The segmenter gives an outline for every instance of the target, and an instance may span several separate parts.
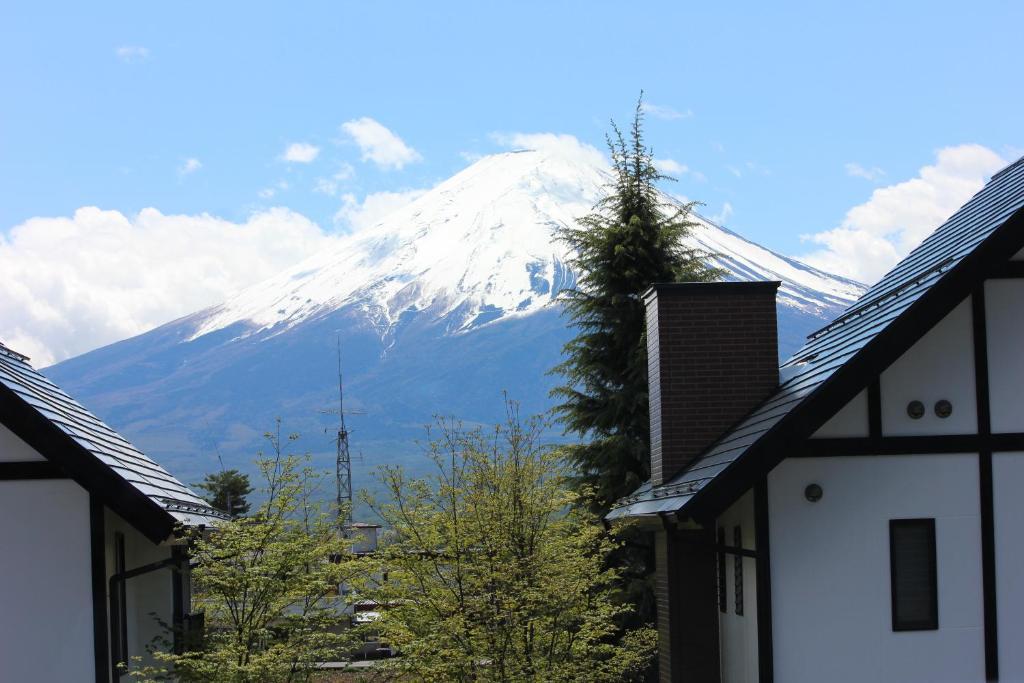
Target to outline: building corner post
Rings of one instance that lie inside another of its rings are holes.
[[[108,618],[106,602],[107,595],[106,586],[106,554],[104,505],[95,494],[90,494],[89,501],[91,571],[95,681],[99,683],[109,683],[111,674],[108,657]]]
[[[771,587],[769,516],[767,476],[758,482],[754,488],[754,496],[756,564],[758,648],[758,683],[773,683],[774,674],[773,651]]]

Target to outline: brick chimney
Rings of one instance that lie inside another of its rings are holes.
[[[647,329],[651,439],[651,478],[654,486],[668,481],[776,388],[779,382],[776,308],[775,298],[780,282],[715,282],[663,284],[654,285],[645,294]]]

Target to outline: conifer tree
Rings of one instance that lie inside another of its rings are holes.
[[[245,515],[250,511],[250,505],[246,498],[253,490],[247,475],[242,473],[236,469],[230,469],[219,472],[207,474],[202,482],[194,485],[201,489],[210,497],[209,501],[213,507],[226,513],[233,518]]]
[[[566,382],[552,391],[560,401],[555,414],[567,431],[582,436],[583,442],[569,449],[584,489],[593,491],[592,507],[601,513],[649,478],[649,422],[644,293],[653,283],[714,280],[721,272],[706,264],[706,254],[685,244],[685,238],[698,224],[690,218],[695,203],[671,204],[655,185],[660,181],[675,180],[657,171],[652,150],[644,142],[642,93],[627,137],[612,121],[612,133],[606,137],[613,169],[607,193],[595,206],[592,213],[560,231],[559,238],[569,245],[575,254],[570,263],[577,275],[577,287],[566,292],[567,312],[579,334],[564,346],[565,360],[553,370],[563,376]]]

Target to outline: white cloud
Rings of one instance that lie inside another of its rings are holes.
[[[645,102],[641,104],[641,111],[653,117],[665,120],[676,120],[688,118],[692,118],[694,114],[692,110],[688,109],[680,111],[668,106]]]
[[[670,158],[656,158],[653,163],[659,172],[676,177],[687,175],[693,179],[702,182],[706,180],[704,174],[689,168],[688,166]]]
[[[286,209],[277,208],[255,214],[242,224],[207,215],[165,215],[150,207],[131,217],[118,212],[83,206],[70,217],[31,218],[0,237],[0,318],[3,322],[0,339],[15,349],[32,356],[37,368],[147,330],[168,321],[222,301],[230,292],[269,277],[303,258],[325,248],[333,239],[307,218]]]
[[[921,168],[917,176],[909,180],[874,190],[869,200],[850,209],[839,226],[830,230],[802,237],[807,241],[820,245],[821,249],[801,257],[805,261],[822,269],[870,283],[881,277],[983,186],[985,179],[1007,163],[997,153],[981,145],[966,144],[941,149],[936,154],[935,163]]]
[[[282,155],[281,159],[288,162],[308,164],[312,162],[316,159],[320,152],[320,148],[314,145],[306,143],[291,143],[285,150]]]
[[[742,171],[735,166],[731,165],[727,165],[726,167],[735,177],[740,178],[742,177]]]
[[[268,199],[273,198],[276,194],[277,190],[273,187],[268,187],[262,189],[258,191],[258,196],[263,199]]]
[[[672,159],[667,158],[663,159],[654,159],[654,165],[660,172],[668,174],[681,175],[685,173],[689,170],[688,167]]]
[[[150,52],[148,48],[140,46],[121,46],[115,49],[116,56],[121,60],[127,63],[137,62],[146,60],[149,56]]]
[[[202,168],[202,163],[197,158],[187,158],[184,162],[178,169],[178,174],[184,176],[193,173]]]
[[[422,160],[421,155],[390,130],[372,118],[365,117],[346,122],[342,126],[343,131],[348,134],[360,149],[362,161],[371,161],[381,168],[386,170],[403,168],[407,164],[414,163]]]
[[[353,194],[347,193],[342,196],[342,206],[336,213],[334,217],[335,222],[345,226],[354,232],[375,225],[388,215],[408,205],[424,194],[428,190],[422,189],[414,189],[405,191],[393,192],[385,191],[367,194],[361,202]]]
[[[607,166],[608,162],[600,150],[590,145],[582,142],[574,136],[567,134],[545,133],[493,133],[489,136],[498,144],[511,149],[519,149],[536,150],[571,159],[576,159],[583,163],[594,165]]]
[[[722,209],[718,213],[711,216],[710,219],[713,223],[720,225],[725,225],[734,212],[732,205],[728,202],[724,202]]]
[[[845,169],[848,176],[862,178],[873,182],[880,179],[885,175],[885,171],[878,167],[867,168],[855,162],[850,162],[845,164]]]
[[[350,179],[355,176],[355,168],[350,164],[346,162],[341,164],[336,172],[329,177],[322,178],[318,178],[314,187],[314,191],[331,196],[336,196],[343,182]]]

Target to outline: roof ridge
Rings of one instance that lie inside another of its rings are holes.
[[[991,175],[990,180],[994,180],[1001,176],[1015,167],[1022,164],[1024,161],[1024,156],[1021,157],[1005,166]]]
[[[23,362],[29,361],[30,357],[14,350],[7,346],[0,340],[0,355],[4,355]]]

